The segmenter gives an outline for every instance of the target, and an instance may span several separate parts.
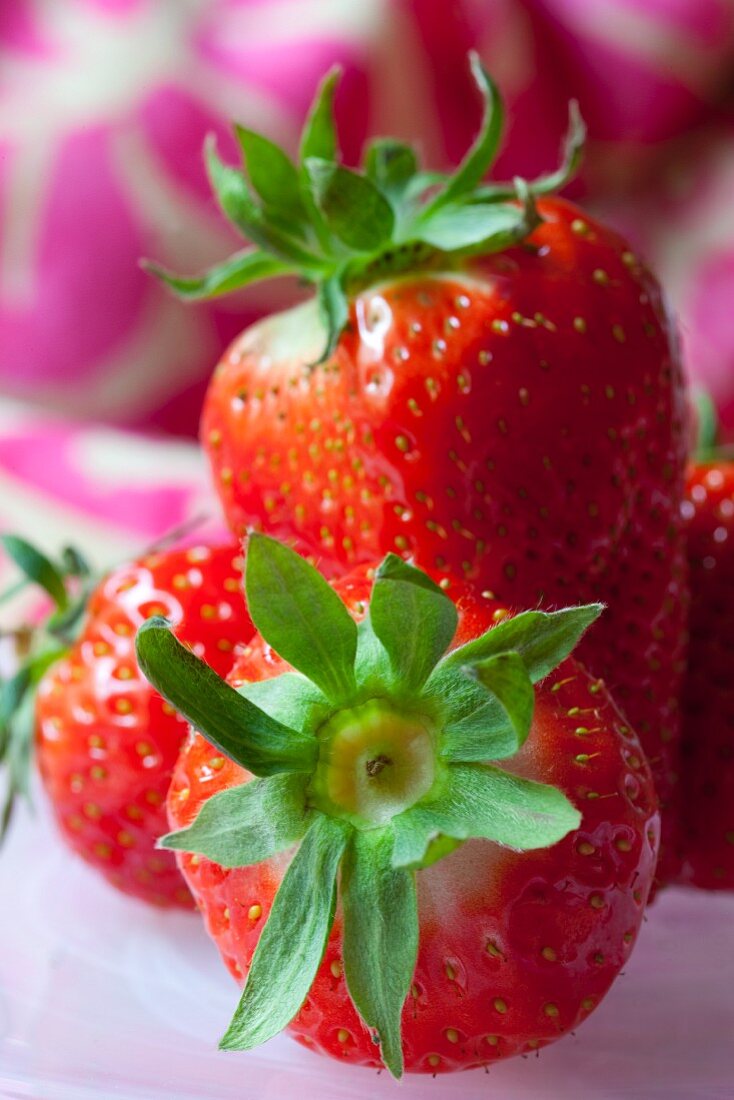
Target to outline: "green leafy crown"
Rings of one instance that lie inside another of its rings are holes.
[[[389,137],[369,143],[360,170],[352,170],[340,163],[332,107],[340,70],[332,69],[321,83],[301,136],[298,164],[268,138],[239,125],[233,127],[245,171],[222,163],[212,134],[205,144],[205,160],[211,184],[224,214],[255,247],[242,251],[198,277],[182,278],[148,261],[143,265],[185,299],[211,298],[268,278],[293,274],[316,286],[320,308],[328,336],[322,359],[331,353],[348,318],[348,295],[390,274],[419,269],[450,269],[469,255],[501,251],[526,238],[541,221],[534,197],[558,190],[576,173],[582,154],[586,131],[575,102],[570,104],[570,121],[559,169],[530,183],[518,177],[508,184],[481,183],[497,156],[503,133],[504,112],[498,89],[474,52],[469,64],[484,105],[481,127],[473,145],[452,175],[421,169],[415,149]]]
[[[291,848],[294,852],[255,951],[240,1004],[221,1044],[226,1049],[249,1049],[280,1032],[300,1010],[321,962],[334,919],[339,880],[343,921],[343,959],[346,982],[355,1007],[380,1046],[383,1061],[396,1077],[402,1072],[401,1013],[416,963],[419,939],[415,873],[473,837],[523,850],[550,846],[580,825],[580,814],[559,789],[518,776],[494,764],[518,752],[531,731],[535,684],[562,662],[602,609],[598,604],[551,612],[529,611],[504,620],[476,639],[450,651],[458,623],[454,602],[425,573],[389,554],[376,571],[368,609],[359,625],[324,578],[294,551],[266,536],[253,533],[248,541],[245,584],[250,616],[263,637],[295,671],[234,689],[178,642],[164,619],[147,620],[137,635],[138,662],[149,680],[215,747],[257,777],[210,797],[190,827],[162,838],[162,847],[198,853],[228,868],[252,865]]]

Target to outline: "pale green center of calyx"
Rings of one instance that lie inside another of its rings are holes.
[[[435,737],[430,721],[425,716],[400,712],[386,699],[373,699],[357,707],[337,712],[319,731],[319,754],[310,791],[310,800],[314,807],[345,818],[362,827],[382,825],[417,802],[431,789],[436,776]]]

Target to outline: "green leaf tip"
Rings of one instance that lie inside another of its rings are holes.
[[[248,539],[245,572],[245,590],[251,618],[259,631],[280,656],[319,687],[327,697],[335,702],[348,700],[355,692],[354,668],[357,646],[357,626],[337,594],[317,570],[294,551],[269,536],[252,533]]]
[[[347,168],[340,159],[333,105],[341,69],[331,69],[320,83],[302,131],[297,162],[270,139],[243,125],[234,126],[243,166],[237,168],[220,160],[213,135],[206,140],[204,154],[209,178],[223,213],[254,246],[200,275],[181,277],[150,261],[143,265],[172,291],[187,300],[214,297],[263,279],[290,274],[314,286],[328,334],[321,358],[305,366],[316,367],[332,355],[348,320],[348,300],[363,288],[395,275],[424,270],[455,270],[468,256],[503,251],[526,239],[541,221],[534,199],[563,187],[577,171],[583,152],[585,128],[576,103],[572,101],[560,167],[536,180],[486,184],[482,182],[495,161],[502,142],[505,117],[501,94],[477,53],[471,52],[467,61],[484,106],[478,134],[453,174],[423,170],[413,147],[389,137],[374,139],[367,147],[361,169]]]
[[[258,776],[274,775],[280,772],[309,770],[315,760],[316,746],[313,739],[283,725],[270,717],[228,685],[204,662],[178,641],[165,618],[152,617],[141,626],[136,637],[136,654],[141,670],[153,687],[214,745],[228,757]]]

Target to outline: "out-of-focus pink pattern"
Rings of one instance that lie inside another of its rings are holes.
[[[110,429],[71,426],[46,417],[7,409],[0,416],[0,530],[21,534],[53,555],[65,544],[74,543],[100,568],[112,566],[132,554],[138,554],[166,534],[195,522],[190,538],[223,538],[224,528],[210,490],[200,455],[194,443],[155,439]],[[0,593],[18,577],[15,568],[0,555]],[[18,606],[0,606],[0,627],[18,622]]]
[[[227,341],[254,317],[288,300],[289,288],[267,286],[208,305],[184,308],[137,268],[138,256],[149,255],[181,271],[195,271],[228,254],[235,241],[210,198],[199,151],[206,131],[215,130],[225,152],[235,155],[225,122],[233,116],[295,149],[299,127],[318,77],[336,60],[345,68],[337,110],[346,157],[355,161],[367,132],[390,132],[418,142],[427,158],[440,165],[457,160],[472,138],[480,109],[467,71],[466,52],[475,47],[495,74],[507,98],[511,129],[497,171],[533,175],[554,163],[570,96],[579,96],[591,132],[585,187],[590,201],[654,175],[672,140],[701,121],[723,91],[734,59],[734,6],[727,0],[376,0],[365,4],[307,0],[0,0],[0,391],[80,417],[193,432],[207,375]],[[702,306],[687,310],[688,324],[705,325],[708,335],[689,339],[717,350],[727,338],[715,294],[703,293]],[[714,258],[705,264],[706,280],[724,286],[726,263]]]

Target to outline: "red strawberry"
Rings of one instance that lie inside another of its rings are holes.
[[[684,756],[682,813],[684,828],[684,862],[682,881],[701,888],[713,890],[734,889],[734,640],[731,633],[734,620],[734,461],[715,461],[691,466],[688,479],[687,498],[683,506],[687,527],[691,584],[690,657],[683,699],[684,732],[683,747]]]
[[[334,585],[345,606],[314,569],[291,551],[264,536],[250,538],[245,586],[252,619],[261,631],[229,674],[240,690],[234,692],[175,643],[161,622],[147,622],[138,636],[138,655],[147,676],[207,737],[192,733],[175,768],[169,799],[170,823],[183,829],[162,842],[181,851],[182,869],[232,975],[248,983],[222,1046],[246,1050],[287,1026],[307,1046],[348,1062],[433,1073],[481,1065],[544,1046],[583,1021],[603,997],[632,949],[656,867],[659,820],[652,780],[639,745],[602,684],[567,655],[600,606],[512,616],[505,607],[461,581],[448,583],[446,592],[392,554],[379,567],[371,593],[366,569]]]
[[[165,798],[171,773],[186,727],[170,705],[164,702],[141,675],[135,656],[135,631],[151,615],[164,615],[174,624],[178,637],[221,675],[232,665],[236,643],[247,639],[252,630],[242,596],[239,548],[234,544],[154,553],[114,570],[90,596],[85,624],[77,641],[45,672],[36,695],[37,761],[59,828],[70,846],[120,889],[154,904],[191,907],[191,898],[169,853],[155,851],[155,840],[166,829]]]
[[[621,238],[566,201],[544,196],[567,180],[578,158],[584,128],[575,118],[562,171],[532,184],[483,185],[479,182],[497,150],[502,113],[491,81],[475,60],[474,71],[488,107],[478,140],[452,179],[418,171],[413,150],[389,140],[373,143],[362,175],[339,166],[328,117],[334,79],[327,79],[305,131],[299,169],[263,138],[238,130],[249,180],[208,153],[210,173],[225,212],[260,246],[198,280],[163,276],[180,293],[191,298],[219,293],[256,278],[296,271],[318,288],[317,298],[249,328],[229,349],[214,374],[203,413],[202,435],[229,523],[239,535],[251,526],[292,539],[333,576],[392,551],[438,573],[462,575],[514,606],[562,606],[570,601],[603,600],[610,610],[578,652],[593,674],[604,678],[637,730],[650,759],[664,813],[665,858],[659,876],[668,878],[678,862],[673,836],[679,752],[679,696],[683,662],[687,587],[680,515],[686,443],[684,385],[675,342],[656,281]]]

